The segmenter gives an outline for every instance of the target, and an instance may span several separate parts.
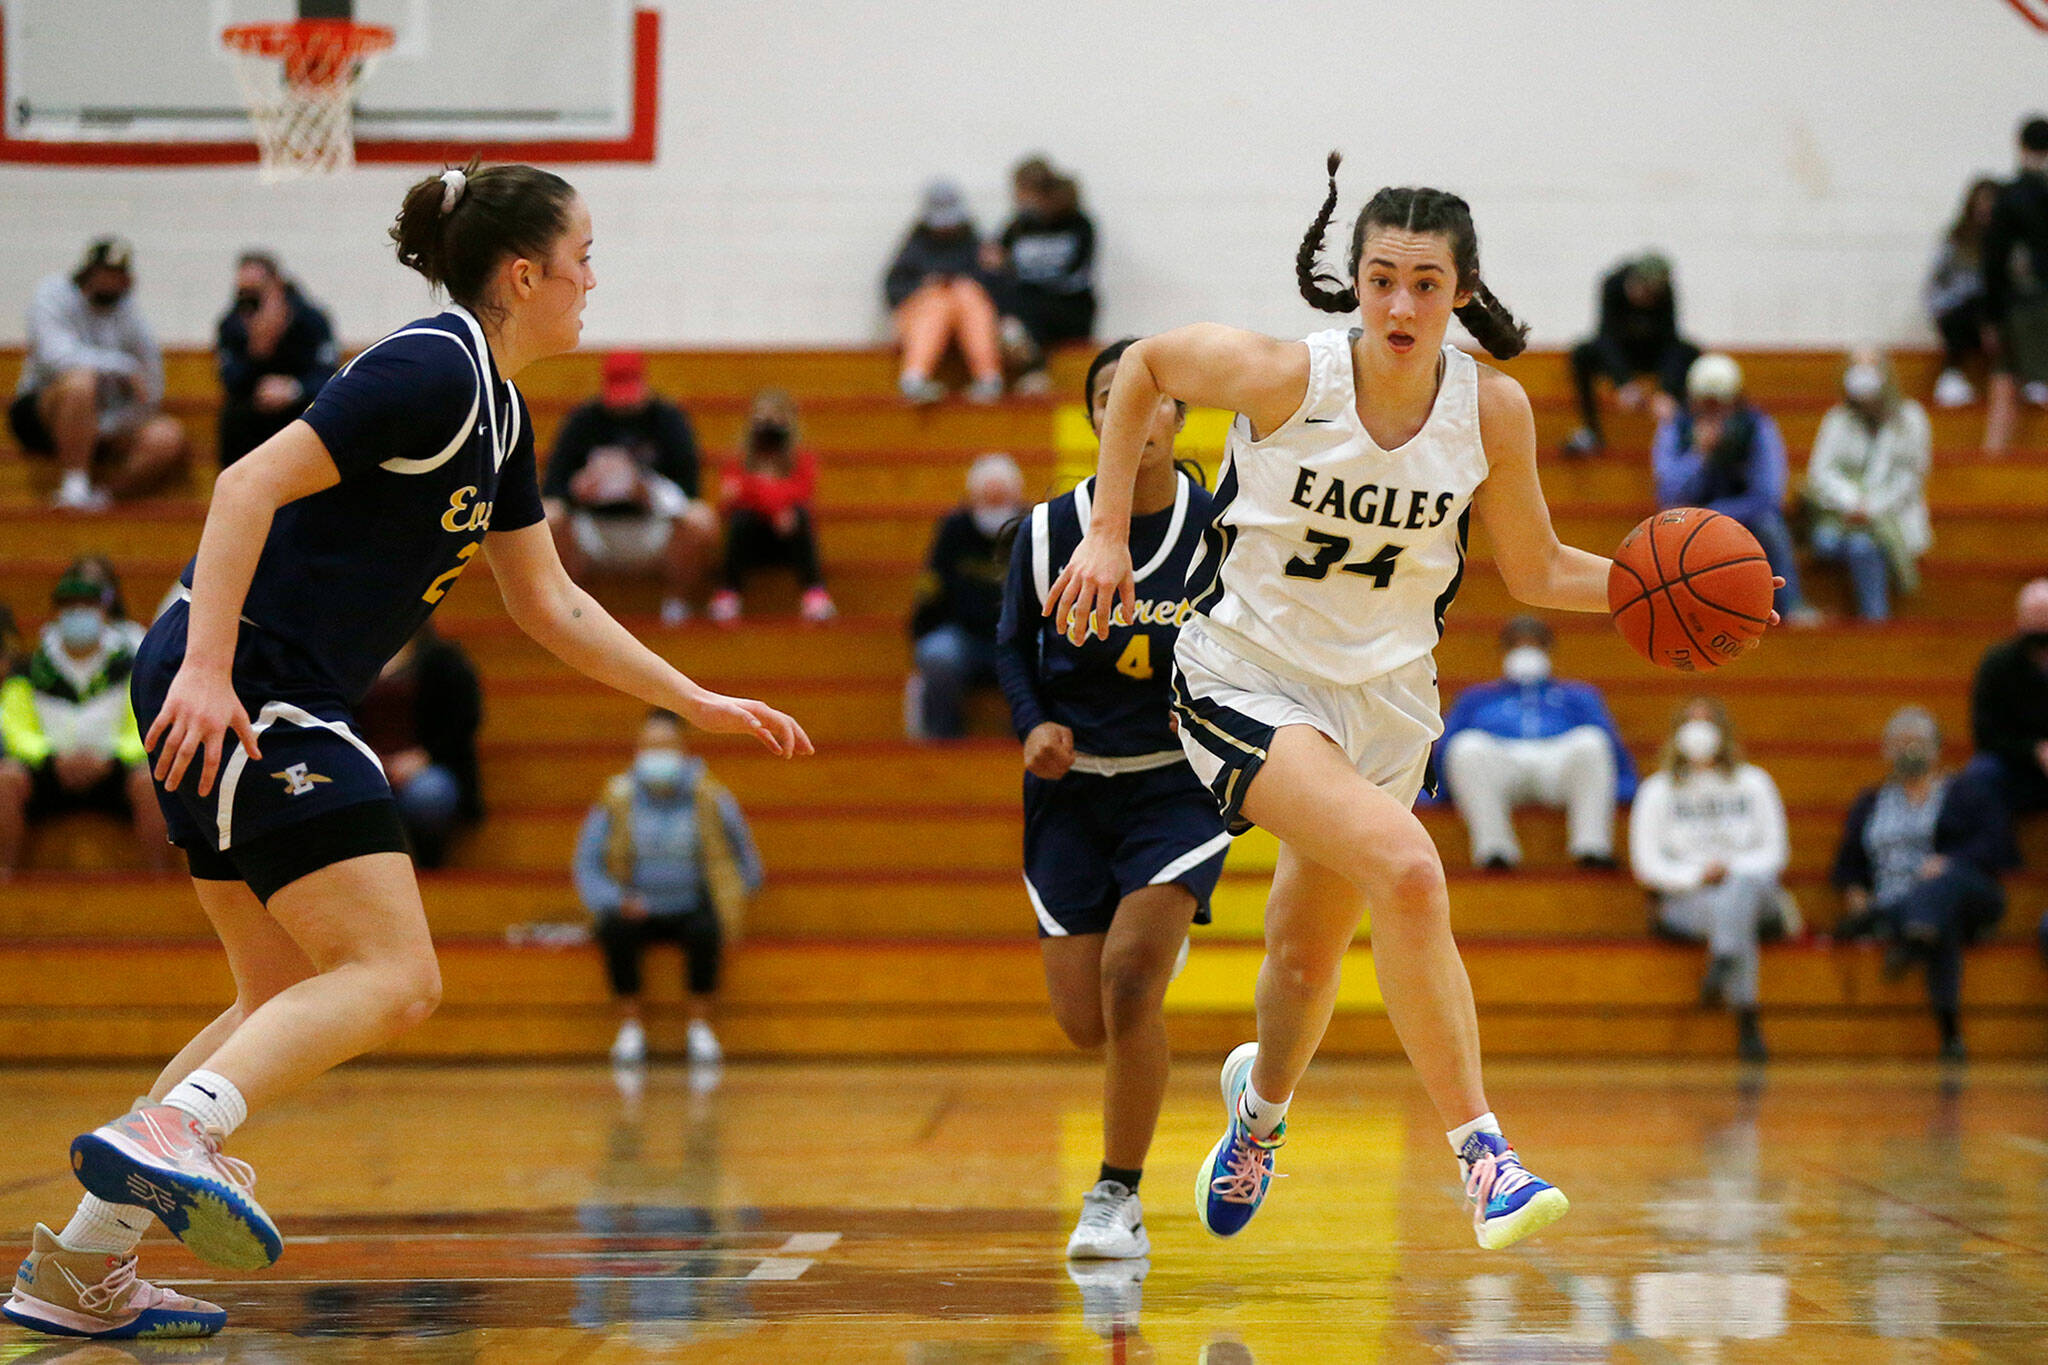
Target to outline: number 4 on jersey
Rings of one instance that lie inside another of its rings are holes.
[[[1347,538],[1309,529],[1304,535],[1315,549],[1313,559],[1305,559],[1298,555],[1289,561],[1284,570],[1289,577],[1317,580],[1325,579],[1333,567],[1351,551],[1351,541]],[[1341,572],[1372,578],[1376,589],[1389,587],[1398,557],[1404,546],[1388,542],[1368,560],[1346,563],[1341,566]]]
[[[1148,680],[1155,675],[1151,660],[1150,636],[1142,631],[1132,635],[1115,665],[1117,671],[1136,680]]]

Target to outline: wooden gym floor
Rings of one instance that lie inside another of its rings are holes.
[[[288,1235],[286,1256],[268,1273],[214,1272],[159,1235],[145,1245],[144,1272],[224,1303],[234,1317],[215,1341],[118,1348],[0,1333],[0,1362],[464,1362],[908,1362],[915,1365],[1075,1362],[1629,1361],[1634,1362],[2039,1362],[2048,1356],[2048,1066],[1992,1063],[1950,1073],[1906,1063],[1780,1065],[1753,1075],[1712,1064],[1499,1064],[1491,1096],[1533,1166],[1573,1195],[1567,1221],[1511,1253],[1476,1250],[1438,1125],[1402,1064],[1319,1064],[1302,1092],[1276,1190],[1250,1231],[1228,1244],[1207,1238],[1191,1217],[1192,1172],[1220,1122],[1211,1057],[1179,1064],[1145,1188],[1155,1249],[1141,1285],[1114,1270],[1072,1276],[1060,1251],[1097,1154],[1096,1072],[1081,1064],[732,1065],[714,1077],[658,1066],[623,1087],[604,1066],[351,1067],[252,1122],[232,1145],[262,1173],[261,1195]],[[79,1127],[122,1108],[147,1075],[128,1069],[0,1071],[8,1145],[0,1171],[0,1226],[16,1246],[36,1219],[62,1224],[76,1196],[62,1153]]]

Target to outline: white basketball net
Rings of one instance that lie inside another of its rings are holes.
[[[260,155],[262,180],[272,182],[337,173],[354,165],[353,102],[356,87],[373,69],[380,53],[391,43],[391,31],[349,24],[323,25],[253,25],[229,30],[224,39],[250,112]]]

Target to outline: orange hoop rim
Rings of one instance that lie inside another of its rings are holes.
[[[307,19],[235,25],[222,29],[222,44],[248,56],[281,59],[302,58],[316,54],[323,58],[356,58],[380,53],[395,45],[395,29],[385,25],[365,24],[343,19]]]

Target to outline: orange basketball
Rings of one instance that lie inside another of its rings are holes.
[[[1755,645],[1768,623],[1773,601],[1773,573],[1761,546],[1745,527],[1725,515],[1699,508],[1675,508],[1652,515],[1631,531],[1616,550],[1608,584],[1608,602],[1616,628],[1629,645],[1653,664],[1686,672],[1704,671],[1732,661]]]

